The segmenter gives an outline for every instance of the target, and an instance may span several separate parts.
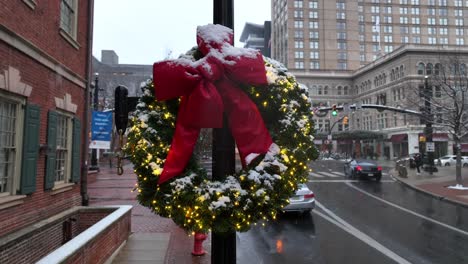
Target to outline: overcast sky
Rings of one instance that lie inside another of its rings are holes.
[[[173,59],[196,45],[196,26],[212,23],[213,11],[213,0],[95,0],[93,54],[97,59],[101,60],[101,50],[115,50],[119,58],[119,64],[150,64],[163,59],[171,52]],[[239,47],[243,46],[239,39],[246,22],[261,24],[267,20],[271,20],[270,0],[234,0],[235,45]]]

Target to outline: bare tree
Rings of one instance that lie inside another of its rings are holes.
[[[463,185],[461,174],[461,139],[468,135],[468,75],[467,70],[468,60],[459,56],[444,56],[440,58],[440,63],[433,64],[427,64],[425,71],[430,93],[429,96],[422,97],[423,100],[430,100],[431,110],[432,115],[426,115],[426,122],[430,122],[440,127],[449,133],[453,138],[455,145],[455,153],[457,157],[456,168],[456,180],[457,184]]]

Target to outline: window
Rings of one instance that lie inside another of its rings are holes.
[[[60,28],[64,31],[70,36],[74,39],[76,39],[77,27],[77,0],[61,0],[60,21]]]
[[[344,2],[337,2],[336,5],[336,9],[339,9],[344,10],[346,7]]]
[[[392,23],[392,17],[390,16],[384,16],[384,23]]]
[[[295,0],[294,3],[294,7],[297,8],[302,8],[303,6],[303,1],[301,0]]]
[[[428,27],[428,33],[429,35],[433,35],[437,34],[437,31],[435,27]]]
[[[294,18],[303,18],[303,11],[301,10],[295,10],[294,13]]]
[[[463,1],[461,0],[455,0],[454,3],[455,6],[458,7],[462,7],[463,5]]]
[[[342,88],[343,87],[339,86],[337,88],[337,95],[341,95],[342,93]]]
[[[347,68],[347,63],[345,62],[338,62],[337,67],[339,70],[346,70]]]
[[[380,40],[380,36],[378,35],[372,35],[372,41],[375,42],[379,42]]]
[[[464,45],[464,39],[462,38],[456,38],[456,45]]]
[[[409,27],[407,26],[401,26],[400,29],[400,33],[403,34],[408,34],[409,32]]]
[[[302,41],[295,41],[295,47],[296,49],[300,49],[304,48],[304,42]]]
[[[412,7],[411,10],[411,14],[415,15],[419,15],[420,13],[420,9],[416,7]]]
[[[436,23],[436,22],[435,18],[428,18],[427,21],[428,25],[435,25]]]
[[[303,31],[299,30],[296,30],[294,34],[295,39],[296,38],[303,39],[304,36]]]
[[[414,36],[412,39],[413,43],[418,44],[422,43],[421,42],[421,40],[419,36]]]
[[[345,30],[346,28],[346,23],[344,22],[338,22],[336,23],[337,27],[335,27],[339,30]]]
[[[298,59],[303,59],[304,57],[304,52],[300,51],[296,51],[295,54],[295,58]]]
[[[337,55],[337,59],[340,60],[346,60],[347,58],[347,53],[345,52],[338,52]]]
[[[303,21],[294,21],[294,27],[297,28],[303,28]]]
[[[342,50],[346,50],[347,47],[346,42],[337,42],[337,49]]]
[[[426,75],[432,75],[433,71],[433,65],[430,63],[429,62],[426,66]]]
[[[419,63],[417,69],[417,74],[420,75],[424,75],[425,65],[423,63]]]
[[[346,19],[346,17],[345,12],[337,12],[336,15],[336,19]]]
[[[318,22],[316,21],[310,21],[309,24],[309,28],[314,29],[318,29]]]
[[[298,69],[304,69],[304,62],[300,61],[296,61],[295,64],[295,68]]]
[[[439,38],[439,44],[446,44],[447,46],[448,42],[448,38]]]
[[[439,28],[439,34],[442,35],[447,35],[448,33],[448,28]]]
[[[418,17],[412,17],[412,24],[416,24],[419,25],[420,23],[420,18]]]
[[[318,39],[319,37],[319,33],[316,31],[313,31],[309,32],[309,38],[312,39]]]
[[[448,11],[447,8],[439,8],[439,16],[446,16],[448,15]]]
[[[0,197],[3,195],[14,195],[19,186],[20,176],[19,168],[20,168],[22,145],[19,140],[22,138],[22,128],[21,123],[24,114],[20,105],[19,98],[0,93],[0,154]]]
[[[346,40],[346,32],[338,32],[337,35],[337,39],[340,40]]]
[[[385,53],[388,53],[393,51],[393,46],[389,45],[385,45],[384,48]]]
[[[384,13],[389,14],[393,13],[392,12],[392,7],[388,6],[384,7],[383,8]]]
[[[463,10],[461,9],[458,9],[454,10],[454,12],[455,16],[459,16],[462,17],[463,15]]]
[[[393,42],[393,38],[392,35],[385,35],[384,38],[384,42],[389,43],[389,42]]]
[[[408,17],[400,17],[400,24],[408,24]]]
[[[319,42],[317,41],[312,41],[308,44],[310,45],[310,49],[318,49],[319,47]]]
[[[463,36],[464,34],[464,29],[462,28],[456,28],[455,31],[457,36]]]
[[[310,2],[309,3],[309,8],[313,9],[317,9],[318,7],[318,2],[312,1]]]
[[[318,61],[311,61],[310,64],[310,68],[313,69],[318,69],[320,68],[319,63]]]
[[[404,7],[405,8],[400,8],[400,14],[408,14],[408,8]]]
[[[446,18],[439,18],[439,24],[442,25],[447,25],[448,23],[448,19]]]
[[[309,14],[309,18],[314,18],[314,19],[318,18],[318,12],[316,11],[310,11]]]
[[[409,43],[409,37],[407,36],[402,36],[401,39],[401,43]]]
[[[375,13],[376,14],[380,13],[380,11],[379,6],[371,6],[371,13]]]
[[[439,0],[439,6],[447,6],[447,0]]]
[[[348,89],[349,91],[348,86],[345,86],[343,89],[343,93],[344,95],[348,95]]]
[[[420,27],[412,27],[412,33],[415,34],[420,34]]]
[[[319,59],[319,52],[310,52],[310,59]]]
[[[427,10],[427,14],[430,15],[435,16],[436,14],[436,9],[434,8],[428,8]]]
[[[64,114],[57,114],[57,120],[56,155],[55,178],[55,182],[68,182],[70,178],[71,164],[71,143],[72,133],[71,129],[72,125],[71,117]]]
[[[414,5],[419,5],[420,4],[419,0],[411,0],[411,4]]]
[[[392,26],[387,25],[385,26],[384,27],[384,33],[392,33]]]
[[[428,44],[437,44],[437,41],[435,37],[428,37]]]
[[[464,20],[462,19],[455,19],[455,25],[458,26],[463,26],[464,22]]]

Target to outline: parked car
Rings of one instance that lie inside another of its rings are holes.
[[[374,178],[378,183],[381,179],[382,175],[382,167],[377,165],[373,161],[361,160],[354,160],[354,159],[345,163],[344,167],[344,171],[345,177],[353,179],[359,178]]]
[[[438,165],[439,166],[455,166],[456,164],[456,155],[446,155],[434,160],[434,164]],[[464,167],[468,167],[468,156],[462,156],[461,158],[462,166]]]
[[[307,213],[308,212],[315,208],[315,194],[309,189],[307,185],[303,184],[299,184],[298,186],[298,190],[296,192],[294,196],[289,199],[290,203],[287,206],[283,208],[283,211],[288,212],[290,212],[294,211]]]

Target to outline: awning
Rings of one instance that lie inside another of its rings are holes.
[[[338,139],[337,142],[337,144],[352,144],[353,142],[353,140],[351,139]]]
[[[446,142],[450,139],[449,138],[447,133],[433,133],[432,136],[432,141],[435,142]],[[419,136],[425,136],[425,134],[423,133],[419,133]]]
[[[468,143],[461,143],[461,152],[468,152]]]
[[[407,140],[407,134],[395,134],[397,135],[392,135],[390,139],[391,142],[394,143],[400,143],[406,140]]]

